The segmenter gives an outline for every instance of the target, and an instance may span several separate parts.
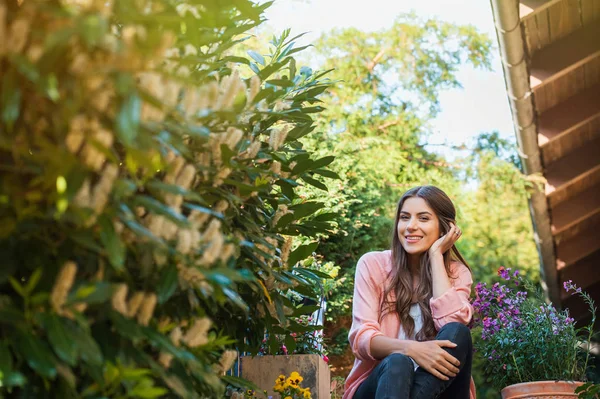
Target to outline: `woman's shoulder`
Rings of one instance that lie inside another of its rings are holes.
[[[381,266],[385,264],[389,264],[391,260],[391,250],[384,250],[380,251],[371,251],[364,254],[359,258],[359,263],[373,264],[375,263]]]
[[[371,251],[364,254],[360,257],[358,263],[358,267],[364,268],[370,271],[379,271],[383,275],[387,275],[391,267],[391,250],[384,250],[382,251]]]

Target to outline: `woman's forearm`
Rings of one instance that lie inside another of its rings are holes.
[[[443,257],[442,255],[436,254],[430,258],[430,262],[432,281],[432,294],[434,299],[439,297],[442,295],[452,287],[445,267]]]
[[[400,353],[411,357],[411,349],[415,341],[397,339],[379,335],[374,337],[371,341],[371,354],[374,358],[379,359],[383,359],[392,353]]]

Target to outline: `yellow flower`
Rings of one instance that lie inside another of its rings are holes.
[[[303,398],[306,399],[311,399],[311,395],[310,391],[306,390],[303,393]]]
[[[291,396],[287,396],[283,399],[292,399],[292,397]]]

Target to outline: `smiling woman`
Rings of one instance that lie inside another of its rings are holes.
[[[346,383],[344,398],[450,398],[465,399],[474,397],[474,386],[471,379],[472,345],[469,329],[465,326],[471,321],[472,311],[469,299],[472,282],[470,269],[454,244],[462,234],[456,223],[456,212],[453,203],[442,190],[433,186],[420,186],[407,191],[398,202],[391,250],[368,253],[362,256],[357,265],[353,303],[353,323],[348,337],[356,360]]]

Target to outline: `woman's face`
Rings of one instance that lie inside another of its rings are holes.
[[[403,204],[397,226],[397,233],[401,244],[408,254],[415,255],[425,253],[440,236],[439,219],[424,199],[417,197],[412,197],[405,200]]]

